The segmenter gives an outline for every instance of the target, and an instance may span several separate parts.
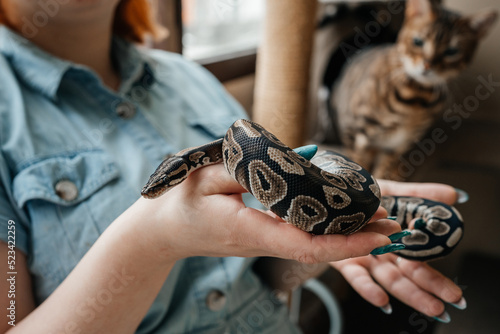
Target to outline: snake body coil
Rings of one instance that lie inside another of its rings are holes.
[[[308,161],[278,140],[275,136],[256,123],[246,120],[238,120],[229,129],[224,138],[201,146],[184,150],[162,162],[143,189],[141,194],[148,199],[159,196],[187,178],[192,171],[211,164],[224,162],[225,168],[233,178],[258,199],[263,205],[288,222],[305,231],[315,234],[351,234],[365,226],[375,213],[381,202],[380,189],[374,178],[359,165],[338,154],[331,152],[324,152],[316,155],[312,160]],[[426,260],[445,255],[453,249],[461,238],[463,229],[460,215],[455,209],[443,204],[417,198],[391,197],[383,197],[382,204],[391,214],[398,215],[398,221],[404,226],[413,218],[421,218],[427,223],[412,230],[412,235],[405,237],[402,241],[407,246],[405,250],[399,251],[400,255],[412,259]]]
[[[463,234],[463,229],[462,216],[454,207],[441,203],[421,198],[400,196],[383,196],[381,205],[387,210],[389,215],[395,216],[401,224],[403,229],[408,228],[408,222],[415,218],[420,218],[425,222],[421,226],[417,226],[412,230],[412,234],[403,238],[399,241],[406,245],[405,249],[398,251],[398,255],[411,259],[418,259],[423,261],[445,256],[451,252],[462,238]]]

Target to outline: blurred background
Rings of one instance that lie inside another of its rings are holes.
[[[330,269],[320,277],[340,303],[343,333],[437,333],[498,333],[500,326],[499,310],[500,288],[497,282],[500,277],[500,143],[500,50],[500,23],[497,22],[489,36],[481,43],[471,66],[450,86],[456,101],[460,103],[469,96],[474,96],[475,90],[484,80],[491,81],[491,95],[477,105],[455,130],[443,121],[434,126],[443,128],[448,139],[426,155],[426,160],[411,173],[409,181],[446,183],[469,192],[469,202],[457,206],[464,217],[466,226],[464,239],[452,255],[431,263],[462,287],[469,308],[459,312],[447,306],[452,319],[451,324],[440,324],[392,300],[394,314],[386,315],[362,300],[337,273]],[[170,31],[170,37],[156,47],[180,53],[204,66],[223,82],[226,88],[242,105],[251,117],[254,103],[255,73],[259,47],[265,30],[266,0],[158,0],[156,4],[157,14]],[[340,42],[351,39],[357,28],[362,29],[373,18],[369,13],[382,10],[391,4],[386,1],[324,1],[319,2],[311,67],[307,116],[307,142],[318,141],[317,116],[319,108],[317,97],[326,75],[332,84],[343,66],[343,58],[338,56]],[[328,333],[331,324],[324,305],[313,293],[303,291],[300,324],[305,333]],[[495,8],[500,12],[500,2],[496,0],[444,0],[444,6],[462,13],[473,13],[482,8]],[[403,18],[402,13],[393,17],[383,36],[372,42],[390,42],[397,33]]]

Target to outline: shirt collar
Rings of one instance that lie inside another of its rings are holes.
[[[71,65],[70,63],[52,56],[36,46],[28,40],[4,26],[0,26],[0,51],[8,60],[18,76],[25,84],[51,98],[54,99],[61,80],[62,76]]]
[[[22,81],[33,89],[40,92],[53,100],[57,100],[57,92],[66,72],[71,69],[82,70],[87,72],[92,71],[88,68],[56,57],[46,52],[25,38],[19,35],[5,26],[0,25],[0,51],[10,63],[13,69]],[[120,89],[121,92],[128,91],[138,80],[143,85],[151,86],[155,81],[153,70],[154,64],[152,60],[148,59],[130,43],[118,38],[114,38],[113,43],[112,52],[114,59],[122,78],[122,83]],[[146,79],[142,79],[142,78],[147,75]]]
[[[138,50],[138,48],[131,43],[116,37],[113,39],[112,54],[114,62],[118,66],[118,70],[121,76],[121,85],[119,91],[125,93],[131,89],[134,85],[139,84],[147,88],[154,84],[155,78],[153,70],[156,66],[154,61]]]

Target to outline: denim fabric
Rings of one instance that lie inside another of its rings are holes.
[[[15,220],[17,249],[27,254],[37,303],[43,302],[65,278],[111,222],[138,198],[141,187],[166,155],[222,137],[233,120],[246,117],[244,112],[213,77],[200,67],[174,54],[138,48],[119,39],[114,39],[112,52],[123,80],[118,93],[107,89],[90,69],[53,57],[5,27],[0,27],[0,240],[7,241],[8,221]],[[284,307],[274,300],[251,270],[252,259],[195,257],[178,262],[136,333],[297,333],[297,329],[288,322]],[[216,311],[207,307],[207,295],[216,290],[225,297],[225,302]],[[63,180],[72,187],[66,196],[58,187]]]

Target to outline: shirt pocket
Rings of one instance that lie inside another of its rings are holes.
[[[121,179],[118,167],[106,153],[100,150],[92,150],[69,153],[35,160],[23,167],[13,180],[13,194],[19,208],[25,210],[30,220],[29,265],[33,276],[37,300],[41,302],[59,285],[89,249],[108,225],[120,214],[137,199],[138,195],[129,189],[126,182]]]

